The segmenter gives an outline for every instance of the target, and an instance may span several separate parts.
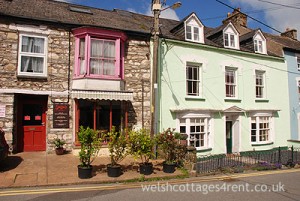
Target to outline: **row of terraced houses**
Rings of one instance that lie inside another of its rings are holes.
[[[0,0],[0,125],[4,130],[13,152],[39,151],[52,150],[51,140],[58,137],[66,140],[68,149],[74,149],[78,145],[77,132],[80,126],[88,126],[103,132],[109,132],[114,125],[118,131],[127,128],[151,128],[151,102],[152,52],[153,38],[151,32],[153,25],[153,17],[116,9],[110,11],[50,0]],[[205,26],[198,17],[196,13],[192,13],[180,21],[160,18],[160,25],[158,60],[158,94],[156,123],[159,131],[169,128],[175,128],[177,132],[188,134],[188,144],[195,147],[200,154],[238,153],[255,150],[267,150],[280,146],[288,146],[300,143],[300,109],[299,105],[300,81],[300,43],[297,39],[297,30],[288,29],[280,35],[270,34],[247,26],[247,16],[236,9],[224,19],[219,27],[213,28]]]

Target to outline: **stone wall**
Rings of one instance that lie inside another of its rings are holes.
[[[0,86],[2,90],[0,92],[0,105],[6,105],[6,114],[5,118],[0,118],[0,126],[2,126],[6,132],[6,139],[12,142],[12,136],[18,136],[12,133],[16,131],[15,119],[13,114],[14,104],[14,94],[31,94],[40,95],[38,94],[48,95],[48,106],[46,127],[48,142],[47,148],[51,149],[50,141],[57,137],[63,138],[68,142],[70,148],[72,141],[72,128],[73,124],[72,117],[72,102],[69,98],[70,110],[70,124],[69,129],[53,129],[52,121],[53,111],[53,101],[57,102],[61,101],[65,102],[68,101],[68,86],[69,69],[71,69],[70,78],[72,78],[72,72],[74,60],[74,38],[65,27],[60,27],[48,25],[35,25],[22,22],[0,19]],[[17,75],[18,62],[18,52],[19,34],[21,33],[40,34],[48,37],[47,52],[48,50],[47,63],[47,78],[42,79],[36,78],[21,77]],[[71,61],[69,66],[69,56]],[[71,53],[69,50],[69,44],[70,45]],[[72,39],[69,41],[69,37]]]
[[[132,126],[136,128],[142,128],[143,124],[142,120],[144,116],[144,127],[150,129],[150,123],[151,119],[150,106],[151,94],[150,84],[151,80],[150,67],[150,61],[149,57],[150,53],[150,46],[149,39],[139,38],[135,38],[129,37],[126,44],[125,51],[125,73],[126,90],[133,92],[134,99],[131,110],[129,114],[129,126]],[[142,105],[144,105],[144,112],[142,109]]]
[[[5,118],[0,118],[0,126],[3,126],[7,133],[7,138],[12,142],[17,128],[16,123],[16,114],[14,114],[16,107],[14,104],[15,94],[21,94],[48,95],[48,104],[46,128],[47,138],[47,150],[53,150],[53,146],[50,141],[56,138],[61,138],[67,141],[67,148],[71,148],[74,141],[73,136],[74,115],[73,114],[73,102],[71,98],[68,98],[69,90],[71,90],[74,64],[75,39],[66,27],[55,26],[48,24],[29,24],[28,22],[14,21],[9,21],[9,19],[0,19],[0,86],[2,90],[0,92],[0,105],[6,105],[6,114]],[[125,45],[124,78],[126,85],[125,90],[133,92],[134,100],[131,102],[129,110],[129,127],[140,128],[143,126],[150,129],[150,122],[151,118],[150,109],[150,84],[151,80],[150,71],[150,49],[149,39],[128,36],[128,39]],[[48,40],[47,72],[48,70],[47,78],[39,79],[35,78],[21,77],[17,75],[19,33],[26,33],[35,32],[47,36]],[[69,110],[70,118],[70,124],[68,129],[54,129],[52,124],[53,120],[53,102],[68,102],[70,106]],[[68,85],[68,77],[70,77],[70,82]],[[68,74],[70,68],[70,75]]]

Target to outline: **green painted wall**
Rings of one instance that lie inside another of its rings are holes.
[[[249,53],[242,53],[237,51],[220,48],[213,48],[205,45],[179,42],[170,40],[165,40],[161,43],[160,54],[161,60],[160,64],[159,103],[159,130],[161,131],[169,127],[176,128],[176,114],[171,112],[170,109],[185,109],[190,108],[213,109],[222,111],[233,106],[236,106],[244,110],[278,110],[278,112],[274,112],[274,143],[269,145],[257,146],[252,146],[250,140],[250,132],[251,128],[249,112],[245,112],[240,115],[239,120],[241,126],[238,128],[240,133],[240,146],[239,151],[260,150],[264,150],[279,146],[286,146],[290,135],[289,118],[288,86],[287,75],[287,68],[284,59]],[[186,62],[202,64],[201,87],[202,97],[193,99],[186,97]],[[225,125],[226,119],[223,112],[215,112],[213,115],[213,146],[211,151],[202,152],[202,154],[215,154],[224,153],[226,149],[225,138]],[[225,66],[237,67],[238,100],[234,101],[225,100]],[[266,90],[267,96],[265,101],[256,102],[255,85],[255,70],[262,70],[266,72]]]

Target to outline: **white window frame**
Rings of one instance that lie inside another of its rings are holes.
[[[187,140],[188,146],[193,146],[198,150],[203,150],[207,149],[212,148],[211,143],[212,134],[211,133],[211,120],[210,116],[200,116],[192,114],[189,114],[179,118],[177,119],[178,123],[177,129],[180,133],[181,127],[185,127],[185,132],[181,132],[187,134],[188,136]],[[192,132],[191,129],[192,126],[196,126],[200,129],[195,128],[195,132]],[[194,139],[198,134],[199,138]],[[202,134],[203,136],[202,141],[200,137]],[[201,141],[203,142],[203,146],[201,146]],[[202,126],[203,130],[200,130]],[[197,145],[196,147],[197,143],[199,143],[198,146]]]
[[[195,64],[187,63],[186,66],[186,95],[189,96],[196,97],[200,97],[203,95],[201,94],[202,92],[201,82],[202,78],[202,64]],[[190,78],[187,76],[189,76],[188,72],[188,68],[193,68],[197,69],[197,73],[198,73],[197,79]],[[189,93],[189,87],[188,83],[191,82],[196,82],[197,84],[197,92],[196,90],[195,94]]]
[[[297,68],[299,72],[300,70],[300,54],[297,54],[296,56]]]
[[[271,112],[267,113],[259,113],[250,116],[250,141],[252,145],[273,143],[273,141],[274,131],[273,133],[274,127],[273,123],[274,121]],[[267,132],[267,138],[268,139],[264,140],[261,139],[264,132]],[[253,133],[255,133],[255,135],[254,135],[256,139],[254,142],[252,139]],[[253,129],[252,124],[253,123],[255,123],[256,127],[257,128]],[[264,123],[266,124],[264,125],[260,125]],[[267,122],[263,122],[266,120],[267,120]]]
[[[200,40],[200,28],[199,26],[187,25],[186,26],[186,40],[195,42],[199,42]],[[188,27],[192,28],[191,29],[191,33],[189,34],[191,34],[191,38],[188,38]],[[198,38],[197,40],[195,36],[196,36],[197,34]],[[198,29],[198,31],[195,30]]]
[[[231,33],[224,33],[224,46],[227,47],[232,48],[236,48],[236,43],[235,36],[236,38],[235,34]],[[227,42],[229,44],[226,44],[226,40]]]
[[[258,39],[255,39],[254,42],[254,51],[257,53],[264,53],[263,41]]]
[[[228,98],[236,98],[238,97],[238,93],[237,76],[237,68],[225,67],[225,74],[224,78],[225,84],[225,97]],[[234,77],[234,81],[233,83],[229,82],[226,82],[227,73],[229,72],[233,72]],[[233,95],[227,94],[227,86],[230,87],[230,86],[233,87],[233,93],[230,93]]]
[[[263,71],[257,71],[256,69],[255,74],[255,87],[256,99],[262,99],[266,98],[266,92],[265,79],[266,81],[265,76],[265,72]],[[259,85],[257,81],[258,77],[259,75],[262,83],[260,84]],[[258,96],[258,88],[262,89],[261,90],[261,94],[262,95]]]
[[[17,73],[18,71],[18,76],[35,77],[43,77],[43,78],[47,77],[47,55],[48,39],[46,36],[37,34],[21,33],[19,35],[19,43],[18,62],[18,68]],[[42,73],[28,72],[22,72],[21,69],[21,64],[22,64],[21,60],[22,56],[36,57],[43,58],[44,60],[43,68],[43,72]],[[22,49],[22,45],[23,37],[44,38],[44,53],[35,53],[23,52]]]

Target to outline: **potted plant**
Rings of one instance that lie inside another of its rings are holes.
[[[121,166],[119,163],[126,157],[128,153],[127,146],[127,141],[125,135],[115,130],[115,127],[112,127],[112,130],[107,134],[109,137],[108,148],[110,153],[110,157],[111,163],[107,165],[107,172],[109,177],[116,177],[120,176],[122,172],[121,170]]]
[[[141,129],[137,131],[130,131],[129,133],[128,142],[128,148],[131,154],[136,158],[140,158],[141,162],[139,165],[139,169],[141,174],[148,175],[152,174],[153,170],[153,165],[150,161],[150,158],[154,156],[154,155],[152,150],[155,143],[154,144],[154,140],[150,135],[150,131],[145,129]]]
[[[163,171],[166,173],[171,173],[175,172],[176,162],[176,155],[177,155],[176,151],[178,144],[177,140],[175,137],[174,129],[167,128],[169,129],[165,130],[161,133],[156,136],[156,141],[158,146],[161,150],[162,154],[163,155],[165,160],[163,163]]]
[[[62,139],[58,138],[57,138],[53,140],[53,144],[55,145],[55,149],[56,155],[60,155],[64,154],[64,149],[63,145],[67,143]]]
[[[92,176],[92,167],[91,163],[93,162],[97,155],[100,149],[101,145],[101,140],[98,136],[98,132],[90,128],[89,127],[85,128],[81,125],[78,134],[78,138],[80,143],[81,149],[79,153],[79,158],[81,163],[78,167],[78,177],[82,179],[91,178]]]

